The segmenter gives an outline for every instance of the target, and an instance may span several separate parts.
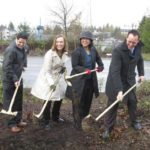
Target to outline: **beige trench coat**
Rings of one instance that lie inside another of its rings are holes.
[[[52,96],[50,96],[51,90],[53,90],[49,87],[53,84],[54,84],[55,80],[58,78],[59,72],[60,71],[62,67],[66,67],[65,63],[66,63],[69,58],[66,52],[63,55],[61,59],[56,52],[57,51],[50,50],[45,54],[44,58],[44,62],[39,74],[31,90],[31,94],[40,99],[45,100],[58,101],[64,98],[65,97],[65,93],[67,85],[64,78],[64,74],[62,74],[56,87],[56,89],[52,94]]]

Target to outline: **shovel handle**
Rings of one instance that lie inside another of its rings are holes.
[[[33,113],[34,116],[38,118],[40,118],[44,111],[48,103],[51,98],[53,93],[55,90],[53,87],[50,92],[49,97],[45,102],[39,114],[35,114]],[[57,85],[61,76],[61,74],[59,74],[59,75],[56,80],[55,79],[54,85]]]
[[[95,120],[97,121],[103,116],[115,105],[120,101],[122,100],[118,99],[115,101],[114,100],[114,104],[113,102],[109,107],[105,109],[105,111],[100,114]],[[123,97],[127,95],[130,91],[136,87],[137,83],[135,83],[132,87],[127,90],[123,95]]]
[[[47,99],[42,108],[39,114],[35,114],[33,113],[35,117],[40,118],[40,117],[43,113],[43,112],[45,109],[49,101],[49,99]],[[50,93],[50,99],[54,90],[53,88]]]
[[[19,88],[22,77],[22,72],[18,82],[20,83],[16,86],[16,87],[12,98],[10,103],[10,107],[9,105],[8,111],[7,111],[3,109],[2,109],[0,113],[11,115],[16,116],[17,114],[17,112],[12,112],[12,108],[15,100],[16,95],[18,91],[18,87]]]
[[[15,98],[19,88],[21,81],[22,77],[22,73],[19,79],[19,83],[16,87],[15,91],[11,100],[11,101],[8,111],[11,111],[12,109],[12,107],[14,103]]]
[[[79,73],[71,76],[67,76],[65,77],[67,81],[67,79],[72,79],[72,78],[80,76],[86,74],[86,70],[85,72]],[[94,69],[89,71],[94,72],[98,69]]]

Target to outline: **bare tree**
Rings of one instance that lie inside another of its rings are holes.
[[[54,23],[61,26],[63,28],[66,38],[67,36],[68,28],[70,24],[71,20],[70,22],[71,14],[70,16],[73,6],[73,5],[72,3],[69,7],[68,4],[67,5],[66,0],[58,0],[59,2],[59,4],[58,9],[53,9],[49,8],[49,10],[51,13],[57,20],[54,20]]]
[[[80,21],[81,17],[81,12],[79,12],[79,13],[75,15],[75,17],[70,23],[69,30],[70,36],[69,37],[69,41],[71,39],[72,40],[73,38],[74,48],[78,47],[77,46],[77,42],[78,43],[79,36],[82,30],[82,26]]]

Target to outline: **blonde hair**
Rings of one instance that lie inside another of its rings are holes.
[[[64,47],[62,52],[64,53],[64,52],[68,51],[68,44],[66,38],[63,34],[59,34],[61,35],[56,35],[56,36],[53,41],[52,47],[50,48],[54,51],[57,51],[56,42],[57,39],[61,37],[63,38],[64,42]]]

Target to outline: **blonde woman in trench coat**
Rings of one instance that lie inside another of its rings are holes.
[[[57,35],[53,42],[52,48],[48,51],[47,52],[44,57],[44,62],[40,72],[35,83],[33,87],[32,86],[31,94],[40,99],[45,100],[49,100],[49,101],[43,113],[43,116],[41,120],[41,125],[46,129],[50,129],[50,123],[49,125],[50,118],[57,123],[64,122],[64,120],[63,119],[59,117],[60,113],[60,109],[62,101],[62,100],[65,96],[65,91],[67,86],[65,81],[64,79],[64,75],[61,75],[61,77],[59,79],[55,89],[51,96],[50,95],[52,88],[54,85],[55,79],[56,81],[61,71],[65,66],[65,64],[69,58],[67,54],[67,43],[65,37],[62,35]],[[52,116],[50,116],[50,114],[51,102],[55,102],[53,104],[52,112]]]

